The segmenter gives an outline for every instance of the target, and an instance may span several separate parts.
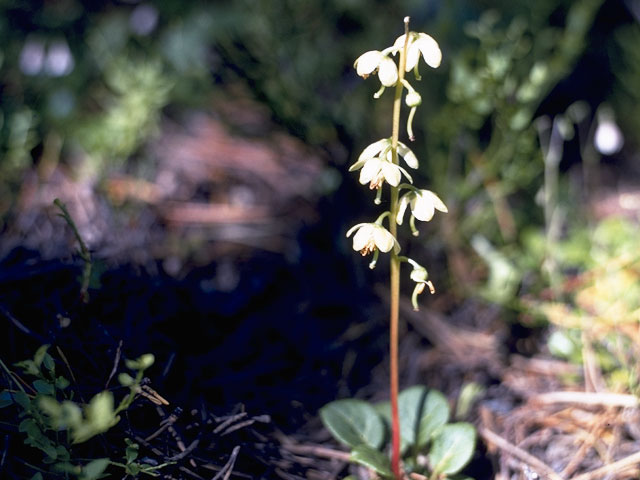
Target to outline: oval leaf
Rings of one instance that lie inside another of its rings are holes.
[[[475,448],[476,433],[474,427],[468,423],[462,422],[460,423],[446,425],[440,429],[438,435],[434,438],[433,445],[429,454],[429,460],[434,469],[434,474],[438,475],[443,474],[451,474],[460,471],[470,460]]]
[[[440,428],[448,422],[450,414],[449,405],[445,396],[437,390],[432,390],[425,396],[418,428],[417,443],[419,447],[427,444],[439,430]]]
[[[415,386],[404,390],[398,395],[398,404],[401,438],[401,451],[404,452],[410,445],[415,445],[418,438],[418,429],[422,414],[423,404],[428,391],[425,386]]]
[[[360,464],[373,470],[380,475],[384,477],[392,477],[391,464],[389,458],[378,450],[363,444],[354,448],[351,453],[351,460],[356,463]]]
[[[371,405],[363,401],[354,399],[345,399],[332,402],[320,409],[320,417],[325,426],[338,441],[353,448],[363,444],[376,448],[380,448],[384,440],[384,425],[382,419]]]

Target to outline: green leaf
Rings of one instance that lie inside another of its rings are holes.
[[[125,360],[125,364],[129,369],[136,370],[144,370],[152,366],[155,360],[154,354],[145,354],[134,360],[128,360],[130,359]]]
[[[0,408],[3,408],[12,405],[14,402],[12,393],[6,390],[0,392]]]
[[[450,414],[449,405],[445,396],[437,390],[430,390],[426,396],[423,403],[420,421],[418,426],[417,445],[422,446],[426,445],[440,429],[444,425],[448,422]]]
[[[481,395],[483,395],[485,391],[484,387],[477,383],[473,382],[469,382],[463,386],[459,395],[456,408],[455,418],[462,420],[469,414],[473,405]]]
[[[118,376],[118,380],[121,385],[127,387],[128,387],[134,384],[135,380],[129,374],[125,373],[120,373]]]
[[[351,453],[351,461],[365,466],[373,470],[380,475],[384,477],[393,477],[390,461],[388,457],[378,450],[364,444],[354,447]]]
[[[33,382],[33,386],[37,392],[46,395],[54,395],[55,391],[54,386],[50,383],[43,380],[38,379]]]
[[[141,469],[140,464],[136,463],[128,463],[126,466],[125,470],[129,475],[136,476],[140,473]]]
[[[19,362],[15,363],[15,366],[22,369],[25,374],[36,376],[40,376],[40,371],[38,367],[33,360],[26,360]]]
[[[26,418],[19,424],[18,431],[25,433],[30,437],[34,439],[38,439],[42,436],[42,432],[36,422],[33,418]]]
[[[382,418],[386,424],[389,429],[391,428],[391,409],[389,400],[388,401],[380,402],[373,405],[374,409]]]
[[[85,410],[86,420],[76,427],[73,431],[72,435],[74,443],[81,443],[98,434],[103,433],[113,426],[119,421],[119,417],[115,416],[114,411],[114,401],[112,393],[108,391],[103,391],[94,396]]]
[[[422,414],[423,405],[427,392],[426,386],[415,386],[404,390],[398,395],[398,409],[400,425],[401,441],[401,451],[404,452],[410,445],[415,445],[418,438],[418,431],[419,421]]]
[[[346,445],[354,448],[362,444],[368,445],[374,448],[379,448],[383,445],[385,431],[384,424],[381,418],[372,406],[366,402],[355,399],[344,399],[329,403],[319,410],[322,421],[325,426],[337,440]]]
[[[109,458],[102,458],[100,459],[96,459],[90,462],[83,467],[81,476],[82,480],[95,480],[99,478],[111,462]]]
[[[48,437],[45,442],[44,442],[38,447],[47,455],[48,459],[45,459],[45,463],[51,463],[58,459],[58,451],[49,440]],[[47,437],[42,437],[45,438]]]
[[[53,374],[54,372],[55,374],[55,362],[51,356],[50,354],[46,353],[44,356],[43,360],[43,364],[47,370]]]
[[[62,461],[69,461],[70,459],[70,454],[66,447],[62,445],[58,445],[56,448],[57,454],[58,459]]]
[[[56,378],[55,383],[55,387],[59,389],[59,390],[63,390],[67,388],[70,384],[69,380],[68,380],[64,377],[60,376]]]
[[[18,391],[12,394],[13,398],[13,400],[17,403],[25,410],[29,410],[31,406],[31,401],[27,394],[22,391]]]
[[[133,462],[137,459],[139,450],[139,446],[137,443],[133,443],[130,439],[126,439],[127,445],[125,452],[125,458],[128,465]]]
[[[30,480],[43,480],[43,477],[41,473],[39,472],[38,472],[32,476]]]
[[[33,360],[35,366],[39,369],[44,359],[48,349],[51,345],[45,344],[38,348],[38,349],[34,355]]]
[[[461,422],[455,424],[445,425],[434,439],[432,448],[429,454],[429,459],[436,475],[457,473],[468,463],[471,458],[475,448],[476,433],[474,427],[468,423]]]

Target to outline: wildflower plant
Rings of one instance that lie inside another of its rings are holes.
[[[376,191],[374,203],[381,206],[383,190],[388,185],[388,208],[374,222],[356,224],[345,234],[353,240],[353,249],[365,256],[373,255],[369,267],[375,268],[380,252],[388,254],[390,261],[390,404],[377,409],[359,400],[347,399],[330,403],[321,410],[321,417],[326,427],[339,441],[352,448],[352,460],[373,469],[384,478],[403,479],[403,470],[426,469],[434,478],[456,473],[469,461],[475,447],[475,431],[469,423],[448,424],[448,407],[442,394],[434,391],[427,393],[425,387],[414,387],[399,394],[398,377],[398,339],[400,272],[403,262],[411,267],[409,277],[415,284],[412,297],[413,308],[418,311],[418,297],[427,288],[433,294],[435,290],[426,268],[413,259],[400,255],[401,246],[398,240],[398,226],[403,224],[408,211],[410,230],[415,237],[419,234],[414,221],[430,222],[436,211],[447,213],[447,207],[435,192],[414,186],[412,177],[404,167],[418,169],[418,158],[406,144],[400,141],[400,117],[403,93],[406,105],[410,108],[405,130],[410,141],[414,140],[412,124],[417,107],[421,104],[421,97],[405,77],[405,73],[413,71],[416,80],[420,80],[419,63],[421,57],[430,68],[438,68],[443,56],[437,42],[428,34],[409,31],[409,16],[404,20],[405,32],[387,49],[367,51],[353,63],[357,73],[365,79],[375,74],[382,85],[373,97],[379,100],[387,87],[394,89],[391,137],[378,140],[367,146],[349,170],[359,172],[359,182]],[[391,461],[379,450],[384,445],[385,421],[390,422],[391,440]],[[419,458],[428,458],[427,465],[419,465]],[[400,458],[404,453],[406,458],[402,469]]]

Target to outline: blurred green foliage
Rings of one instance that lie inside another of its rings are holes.
[[[630,392],[637,395],[639,382],[637,363],[640,353],[638,345],[638,325],[640,321],[640,257],[637,251],[637,240],[640,230],[637,223],[624,219],[612,217],[597,224],[593,230],[579,229],[558,244],[558,258],[565,270],[575,269],[581,273],[568,278],[554,300],[533,303],[535,308],[544,314],[555,327],[549,339],[549,348],[551,353],[577,363],[589,363],[589,357],[593,357],[601,371],[606,374],[605,380],[611,390]]]

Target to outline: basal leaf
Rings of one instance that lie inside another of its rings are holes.
[[[429,455],[429,459],[436,475],[458,473],[470,460],[475,448],[476,433],[474,428],[470,423],[462,422],[443,426],[437,435],[434,439]]]
[[[380,448],[384,440],[385,429],[382,419],[371,405],[363,401],[354,399],[344,399],[329,403],[320,410],[320,416],[324,425],[338,441],[353,448],[363,444],[376,448]]]
[[[430,390],[424,399],[420,420],[418,425],[417,446],[424,446],[429,442],[442,426],[448,422],[450,414],[449,405],[445,396],[437,390]]]
[[[384,477],[392,477],[391,464],[389,458],[378,450],[363,444],[352,449],[351,456],[351,460],[356,463],[363,465],[373,470],[380,475]]]
[[[418,429],[422,412],[424,401],[427,394],[427,389],[423,386],[416,386],[403,390],[398,397],[398,405],[400,426],[401,438],[401,451],[404,452],[410,445],[415,445],[418,438]]]

